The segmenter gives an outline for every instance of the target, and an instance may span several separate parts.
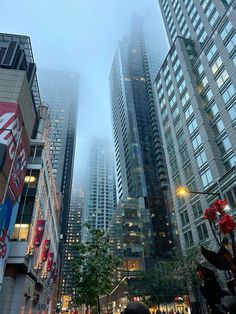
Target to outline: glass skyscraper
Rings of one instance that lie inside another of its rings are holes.
[[[129,198],[143,198],[145,211],[149,219],[145,219],[149,224],[145,226],[151,239],[151,248],[145,254],[145,264],[142,269],[153,263],[154,259],[168,256],[168,252],[172,246],[172,239],[169,216],[172,209],[171,200],[169,199],[168,182],[162,144],[157,117],[152,85],[152,69],[150,61],[151,56],[159,57],[154,50],[149,46],[143,33],[142,21],[138,18],[133,19],[131,37],[125,37],[119,44],[116,54],[114,58],[110,75],[110,89],[111,105],[115,151],[117,184],[118,195],[120,202]]]

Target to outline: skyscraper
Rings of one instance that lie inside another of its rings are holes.
[[[176,209],[176,215],[182,249],[184,249],[198,242],[207,242],[213,238],[209,227],[201,218],[204,210],[213,200],[214,196],[193,194],[186,200],[177,198],[175,191],[182,184],[186,185],[193,191],[203,191],[216,193],[221,192],[221,196],[227,199],[232,210],[236,208],[235,166],[236,158],[236,133],[235,129],[236,115],[236,55],[236,20],[235,1],[164,1],[159,1],[164,19],[171,48],[155,81],[155,88],[157,96],[158,111],[166,156],[173,198]]]
[[[83,218],[83,222],[89,224],[93,228],[100,229],[106,231],[113,215],[116,201],[115,183],[115,179],[112,146],[108,140],[99,138],[94,138],[91,142],[87,171],[86,195],[85,208]],[[85,226],[83,232],[83,241],[87,241],[91,238],[89,232]]]
[[[61,297],[63,280],[63,269],[65,261],[65,255],[66,239],[70,207],[73,172],[77,123],[78,101],[78,74],[58,71],[50,71],[44,70],[39,73],[40,80],[39,78],[42,99],[49,105],[49,108],[51,120],[51,127],[50,140],[51,146],[50,151],[52,159],[53,172],[56,180],[57,189],[62,193],[62,197],[60,217],[61,234],[60,253],[60,260],[61,260],[59,272],[60,282],[59,281],[58,301],[61,301]]]
[[[77,122],[78,102],[78,74],[58,71],[41,70],[39,73],[39,81],[42,100],[49,104],[49,108],[51,121],[51,132],[50,136],[52,161],[53,165],[53,170],[55,177],[58,191],[62,192],[61,234],[66,235],[71,193],[73,170],[74,158]]]
[[[168,256],[168,252],[172,245],[172,236],[170,230],[169,213],[171,210],[171,202],[168,196],[168,182],[161,140],[154,99],[151,79],[152,69],[149,62],[150,58],[154,52],[151,47],[147,45],[140,20],[136,18],[133,23],[130,37],[125,37],[119,44],[116,54],[114,58],[110,75],[110,89],[116,164],[117,185],[118,195],[120,200],[130,198],[144,198],[146,212],[149,217],[149,226],[146,226],[151,234],[151,241],[152,249],[147,250],[145,258],[146,267],[149,267],[147,263],[153,263],[154,258]]]
[[[62,299],[70,297],[72,305],[74,300],[75,294],[75,290],[73,287],[73,264],[75,260],[78,255],[78,251],[75,246],[77,244],[81,242],[82,222],[82,216],[84,209],[85,201],[85,197],[84,188],[75,186],[77,187],[72,188],[72,192],[71,199],[69,215],[67,233],[67,238],[65,248],[65,261],[63,269],[62,286]]]

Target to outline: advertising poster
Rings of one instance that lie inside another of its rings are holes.
[[[0,284],[2,283],[6,262],[9,251],[9,240],[12,235],[19,205],[20,198],[23,188],[25,175],[28,162],[29,146],[29,142],[21,115],[19,105],[15,103],[0,102]]]

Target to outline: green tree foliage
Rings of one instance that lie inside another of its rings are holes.
[[[91,235],[91,242],[86,243],[82,243],[77,246],[78,252],[78,257],[73,266],[74,278],[74,286],[77,298],[76,298],[75,302],[80,305],[85,304],[87,309],[90,306],[97,304],[98,311],[100,314],[100,309],[99,296],[105,295],[109,293],[114,285],[113,274],[118,262],[116,258],[111,254],[109,247],[108,240],[103,231],[89,228]]]
[[[160,262],[157,269],[153,269],[148,272],[143,273],[140,277],[137,284],[137,288],[143,296],[146,296],[144,301],[150,305],[159,305],[160,303],[164,303],[173,302],[175,296],[182,295],[186,293],[187,291],[183,281],[181,277],[174,275],[172,267],[172,262]]]
[[[200,291],[199,290],[200,280],[198,276],[196,271],[197,265],[203,259],[202,256],[199,246],[194,246],[186,250],[185,254],[182,254],[180,250],[178,250],[174,251],[173,257],[172,268],[175,274],[184,281],[189,289],[191,290],[195,297],[196,301],[199,301],[199,295]]]

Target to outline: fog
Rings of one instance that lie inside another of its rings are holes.
[[[158,41],[163,43],[163,50],[167,50],[167,42],[157,0],[30,0],[1,0],[0,23],[0,32],[21,34],[30,36],[33,50],[34,58],[38,68],[80,72],[78,124],[75,166],[75,178],[79,178],[84,166],[84,160],[87,153],[88,143],[91,136],[101,136],[112,137],[108,78],[113,58],[119,41],[125,34],[129,34],[132,14],[138,14],[144,17],[144,21],[156,32]]]

